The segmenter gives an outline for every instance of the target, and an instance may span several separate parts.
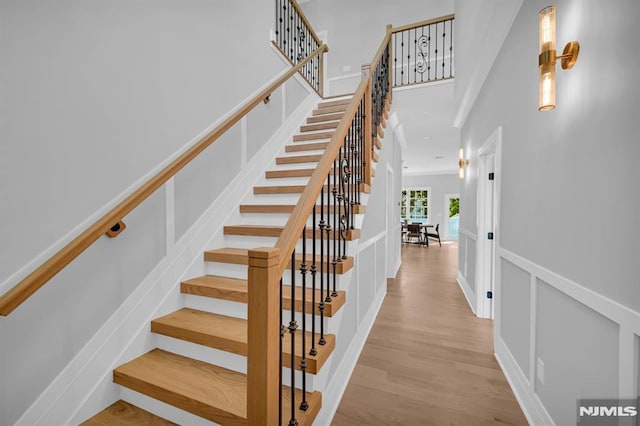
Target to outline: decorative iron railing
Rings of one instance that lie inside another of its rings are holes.
[[[276,0],[275,27],[275,39],[273,43],[290,62],[292,65],[296,65],[323,44],[313,29],[295,0]],[[322,80],[323,70],[323,57],[316,57],[301,69],[300,73],[321,97],[323,90],[323,84]]]
[[[249,251],[249,318],[248,401],[263,399],[269,394],[278,394],[277,413],[266,406],[248,406],[248,422],[261,420],[261,424],[277,424],[281,422],[297,425],[301,414],[310,408],[309,399],[315,395],[307,386],[308,360],[317,354],[320,347],[327,343],[324,325],[326,308],[338,295],[338,274],[349,268],[354,259],[347,257],[347,242],[355,236],[355,214],[361,202],[361,192],[366,191],[371,179],[372,129],[381,129],[390,100],[389,65],[391,32],[390,28],[370,67],[373,72],[364,75],[337,128],[291,215],[274,248],[257,249]],[[277,348],[252,347],[251,342],[261,340],[257,333],[264,333],[280,342]],[[264,301],[280,298],[278,314],[274,315]],[[303,296],[301,307],[296,308],[295,297],[298,290]],[[290,292],[290,305],[285,311],[284,292]],[[291,350],[290,360],[283,359],[282,352]],[[275,369],[279,370],[278,378],[269,375]],[[260,388],[251,387],[251,383],[259,383]],[[286,275],[290,288],[284,285]],[[311,310],[306,306],[311,297]],[[290,371],[284,370],[284,365],[289,365]],[[252,295],[254,287],[258,291]]]
[[[453,31],[454,15],[448,15],[440,18],[399,27],[393,29],[392,45],[394,54],[392,71],[394,87],[405,86],[430,82],[438,80],[454,78],[454,65],[453,60],[454,54]]]

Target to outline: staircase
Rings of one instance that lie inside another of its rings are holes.
[[[248,299],[246,273],[249,248],[272,246],[283,231],[283,227],[321,156],[342,117],[350,98],[319,103],[290,145],[285,146],[283,154],[275,159],[275,166],[264,174],[265,185],[255,185],[250,201],[238,207],[244,223],[224,225],[225,246],[205,251],[204,257],[209,275],[193,278],[181,283],[181,291],[184,295],[185,307],[151,321],[151,332],[163,337],[157,340],[160,346],[116,368],[113,372],[113,381],[123,387],[213,422],[226,425],[247,424],[247,377],[243,368],[233,368],[232,362],[223,367],[211,363],[212,356],[190,355],[200,353],[198,348],[204,347],[241,357],[247,357],[247,331],[246,306]],[[82,424],[89,425],[142,424],[175,424],[128,402],[119,400]],[[306,357],[308,373],[314,375],[319,373],[335,348],[335,335],[325,334],[326,344],[317,346],[317,355]],[[296,417],[300,425],[311,424],[321,408],[322,396],[318,391],[308,391],[309,408],[305,411],[297,409]],[[291,298],[291,288],[284,288],[282,307],[302,312],[303,303],[302,288],[294,288],[295,298]],[[345,291],[338,291],[337,296],[324,305],[324,317],[333,317],[346,302]],[[284,333],[282,365],[291,369],[290,336]],[[338,266],[336,273],[343,274],[353,267],[353,257],[346,257]],[[312,290],[306,290],[305,310],[318,315],[318,309],[312,305]],[[282,411],[283,423],[288,423],[290,410],[285,389]],[[301,352],[300,339],[296,339],[295,369],[300,370]],[[352,229],[345,236],[349,242],[360,237],[360,229]],[[360,184],[360,193],[367,193],[371,190],[367,184]],[[298,268],[303,258],[298,255],[291,267]],[[356,206],[356,214],[365,213],[365,206]],[[309,226],[306,237],[310,238],[316,230]],[[321,300],[320,290],[316,290],[315,300]],[[175,347],[182,348],[179,354],[171,350]]]

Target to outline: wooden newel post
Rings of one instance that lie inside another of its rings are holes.
[[[248,346],[247,369],[247,417],[249,425],[276,425],[280,423],[279,414],[279,382],[280,320],[279,303],[280,279],[278,268],[280,258],[279,254],[280,250],[276,248],[260,248],[248,251]]]

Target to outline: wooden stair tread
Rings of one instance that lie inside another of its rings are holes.
[[[318,143],[309,143],[305,144],[285,145],[285,152],[297,152],[306,151],[321,150],[325,150],[330,142],[320,142]]]
[[[306,187],[306,185],[276,185],[272,186],[255,186],[253,192],[255,194],[285,194],[283,193],[293,194],[302,193]],[[370,193],[370,185],[361,182],[360,187],[360,192],[367,194]],[[326,191],[327,187],[326,184],[324,190]]]
[[[248,249],[226,248],[222,248],[218,249],[208,250],[204,252],[204,260],[210,262],[217,262],[244,265],[248,265]],[[337,265],[335,273],[342,274],[353,268],[353,257],[349,256],[345,259],[342,259]],[[302,257],[300,254],[296,254],[296,263],[295,268],[299,269],[302,262]],[[307,255],[306,263],[310,265],[312,262],[312,257]],[[321,260],[320,256],[316,256],[316,263]],[[291,268],[290,261],[288,267]]]
[[[247,356],[247,333],[248,327],[247,320],[188,308],[184,308],[152,321],[150,331],[183,340],[233,353],[238,355]],[[326,345],[316,345],[318,354],[314,356],[307,355],[311,347],[312,332],[306,332],[307,372],[316,375],[335,348],[335,335],[325,334]],[[291,340],[290,333],[286,332],[283,341],[283,366],[291,368]],[[302,334],[298,332],[295,339],[295,366],[299,371],[302,358]],[[316,341],[320,336],[316,334]]]
[[[263,205],[240,205],[240,213],[266,213],[285,214],[289,214],[293,212],[295,205],[285,205],[265,204]],[[366,205],[352,205],[354,214],[364,214],[366,210]],[[317,205],[315,209],[319,214],[321,210],[321,206]],[[334,213],[334,207],[329,205],[329,212]],[[342,211],[345,209],[341,208],[337,211]],[[326,213],[326,206],[325,211]]]
[[[344,112],[349,104],[341,104],[339,105],[331,106],[327,107],[323,107],[313,110],[312,115],[315,116],[329,114],[333,113]]]
[[[314,155],[302,155],[294,156],[276,157],[276,165],[286,164],[309,163],[316,163],[320,161],[322,154],[316,154]]]
[[[114,382],[121,385],[214,422],[226,425],[246,425],[247,375],[159,349],[155,349],[117,368],[113,372]],[[306,395],[311,408],[306,412],[296,409],[296,416],[300,424],[311,424],[321,405],[321,396],[319,392],[310,392]],[[290,399],[283,397],[283,416],[288,423]],[[291,394],[288,388],[283,391],[283,395]]]
[[[344,114],[341,112],[339,113],[334,113],[330,114],[320,115],[309,117],[307,118],[307,122],[308,124],[312,124],[324,122],[329,121],[341,120]]]
[[[310,168],[307,169],[300,169],[278,170],[271,170],[265,172],[265,177],[268,179],[286,178],[299,177],[310,177],[316,169]],[[333,167],[330,171],[330,174],[333,175]]]
[[[329,121],[311,124],[304,125],[300,127],[300,131],[304,133],[305,132],[311,132],[315,131],[332,129],[334,130],[338,128],[339,122],[338,120],[332,120],[334,121]]]
[[[332,131],[326,132],[327,131],[323,132],[307,133],[293,136],[293,141],[296,142],[308,141],[322,139],[330,139],[336,131]]]
[[[153,414],[138,407],[121,400],[119,400],[114,403],[99,413],[82,423],[81,426],[128,426],[147,425],[172,426],[176,424]]]
[[[211,275],[207,275],[188,280],[181,283],[181,291],[182,293],[214,298],[242,303],[248,303],[247,280]],[[324,307],[324,315],[328,317],[333,317],[346,302],[346,293],[343,291],[337,291],[337,296],[333,297],[331,302],[325,302]],[[288,311],[291,307],[291,287],[286,284],[283,288],[283,308]],[[313,291],[309,283],[306,292],[306,312],[311,313],[313,309],[312,302]],[[295,307],[298,312],[302,312],[302,287],[295,287],[296,302]],[[319,314],[318,308],[322,295],[320,289],[316,289],[316,309],[315,313]]]
[[[318,105],[318,108],[323,108],[336,106],[341,105],[347,105],[351,102],[353,97],[351,96],[352,97],[348,97],[341,99],[320,102]]]
[[[284,229],[284,226],[262,225],[226,225],[224,228],[224,235],[238,235],[251,236],[274,237],[280,237]],[[360,229],[348,229],[345,237],[347,241],[352,241],[360,237]],[[306,238],[313,238],[314,234],[313,230],[308,228],[306,232]],[[315,235],[318,240],[321,236],[320,230],[316,230]],[[334,239],[332,231],[330,234],[330,239]]]

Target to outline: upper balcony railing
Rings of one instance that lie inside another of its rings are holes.
[[[273,43],[292,64],[296,65],[323,44],[315,32],[295,0],[276,0],[275,23],[275,39]],[[301,74],[321,97],[323,93],[323,55],[314,58],[300,70]]]
[[[398,27],[392,29],[393,64],[392,69],[392,79],[394,87],[406,86],[442,80],[454,78],[454,65],[453,61],[454,53],[453,33],[454,15],[450,14],[439,18]]]

